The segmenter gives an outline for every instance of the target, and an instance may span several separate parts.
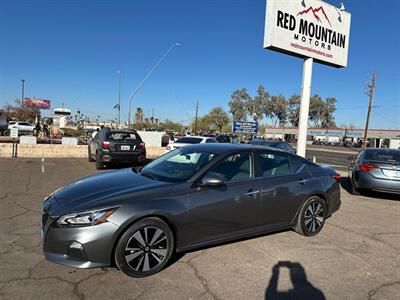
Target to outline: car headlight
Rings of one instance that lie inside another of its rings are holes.
[[[70,214],[59,217],[57,221],[57,225],[62,226],[91,226],[96,225],[107,222],[107,219],[115,212],[117,208],[113,207],[115,208],[111,208],[105,209],[92,211]]]

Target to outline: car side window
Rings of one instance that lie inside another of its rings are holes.
[[[288,156],[282,153],[260,152],[259,155],[260,164],[261,176],[266,177],[277,176],[290,175],[291,173],[290,164]]]
[[[214,139],[208,139],[207,138],[206,143],[217,143],[219,142]]]
[[[253,177],[252,162],[252,155],[249,153],[237,153],[230,155],[213,167],[207,172],[207,176],[214,176],[219,177],[225,182],[231,181],[248,179]]]
[[[300,158],[302,157],[294,156],[290,156],[290,158],[292,169],[292,173],[297,173],[301,171],[305,165],[304,159]]]

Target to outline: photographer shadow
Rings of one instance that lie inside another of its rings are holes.
[[[322,291],[312,285],[307,279],[306,275],[305,270],[301,264],[296,262],[285,261],[281,261],[273,266],[272,271],[272,275],[267,288],[265,292],[265,299],[268,300],[280,299],[278,300],[287,299],[295,299],[322,300],[326,299]],[[287,291],[282,292],[277,290],[280,270],[280,268],[285,268],[289,268],[290,278],[294,288]]]

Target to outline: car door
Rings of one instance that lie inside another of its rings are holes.
[[[263,224],[273,227],[277,227],[287,225],[291,223],[302,203],[309,193],[309,185],[308,181],[311,176],[305,165],[303,158],[278,151],[260,150],[257,153],[257,172],[261,179],[261,219]]]
[[[192,220],[191,225],[186,231],[190,238],[194,243],[213,239],[218,239],[259,225],[260,192],[260,184],[258,180],[254,178],[254,157],[252,152],[239,152],[229,155],[221,160],[204,174],[204,176],[216,176],[223,179],[224,184],[217,187],[202,187],[194,185],[189,194],[189,210]]]

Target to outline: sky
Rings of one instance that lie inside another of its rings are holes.
[[[141,88],[133,101],[132,112],[139,106],[143,108],[145,115],[150,116],[153,110],[155,117],[187,123],[194,117],[196,101],[199,100],[199,115],[206,114],[212,107],[221,106],[227,110],[231,94],[235,89],[246,88],[253,96],[261,83],[271,95],[282,94],[288,98],[295,93],[301,93],[303,59],[263,49],[265,10],[265,0],[167,0],[86,1],[42,0],[33,1],[21,0],[0,0],[0,106],[21,98],[21,79],[26,79],[25,96],[52,100],[52,108],[64,106],[75,111],[79,108],[84,114],[91,116],[101,115],[102,120],[115,118],[117,113],[113,106],[118,102],[118,69],[122,77],[121,100],[121,112],[123,121],[127,119],[128,101],[129,95],[171,45],[177,42],[182,46],[174,48]],[[347,68],[336,68],[314,63],[311,93],[325,97],[335,97],[337,101],[336,124],[352,124],[363,129],[369,99],[365,92],[374,70],[377,74],[375,95],[369,128],[400,129],[400,28],[398,24],[400,0],[353,0],[344,2],[346,9],[352,16],[348,62]],[[338,6],[341,1],[328,0],[330,4]]]

